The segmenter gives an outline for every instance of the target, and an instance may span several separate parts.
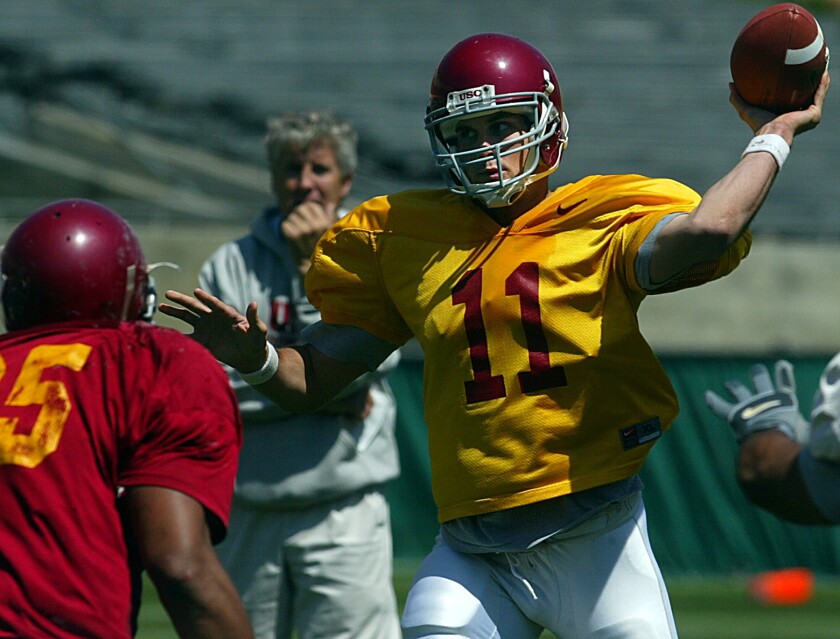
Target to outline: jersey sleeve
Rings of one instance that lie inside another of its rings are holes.
[[[656,236],[668,222],[665,218],[674,217],[675,213],[690,213],[700,204],[701,196],[688,187],[670,179],[648,179],[637,176],[620,176],[625,180],[623,198],[631,194],[635,202],[633,209],[639,216],[633,216],[632,221],[620,230],[621,240],[624,244],[625,268],[629,285],[635,290],[647,294],[657,294],[695,287],[722,277],[732,272],[748,254],[752,243],[751,234],[747,230],[723,253],[716,259],[705,262],[698,262],[665,282],[652,284],[646,276],[646,265]]]
[[[341,324],[354,326],[397,346],[401,345],[412,337],[412,333],[392,301],[381,274],[377,248],[377,236],[383,232],[375,202],[366,204],[374,209],[360,207],[341,220],[321,238],[314,252],[312,265],[306,276],[305,284],[308,297],[320,311],[323,321],[329,324]],[[385,198],[379,198],[379,206],[385,206]]]
[[[302,339],[313,346],[322,353],[334,359],[345,362],[356,362],[363,363],[370,371],[377,370],[384,373],[394,368],[396,364],[391,357],[395,353],[399,354],[399,350],[392,344],[354,326],[330,324],[320,321],[306,328],[301,335]],[[390,360],[393,365],[385,363]]]
[[[173,489],[193,497],[213,516],[208,519],[215,543],[222,540],[226,530],[242,438],[242,424],[236,399],[221,367],[204,348],[173,330],[157,337],[154,359],[158,360],[154,369],[145,373],[155,380],[147,393],[143,411],[137,415],[138,423],[132,426],[133,450],[130,460],[120,477],[120,484],[125,487],[151,485]]]

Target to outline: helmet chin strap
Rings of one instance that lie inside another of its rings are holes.
[[[513,183],[504,187],[491,191],[474,195],[473,199],[479,200],[486,208],[500,208],[509,206],[519,198],[533,180],[530,177]]]

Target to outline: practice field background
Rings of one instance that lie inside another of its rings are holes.
[[[360,165],[350,202],[405,188],[439,186],[421,123],[433,66],[447,47],[472,32],[506,31],[538,45],[556,65],[572,130],[571,144],[553,181],[556,186],[595,173],[632,173],[673,177],[703,192],[734,162],[751,135],[728,104],[728,57],[734,36],[768,0],[591,0],[584,2],[519,1],[475,0],[278,2],[274,0],[1,0],[0,41],[0,241],[27,211],[59,197],[88,197],[102,201],[130,219],[152,261],[178,262],[181,271],[156,270],[159,288],[192,289],[199,264],[222,242],[240,235],[270,197],[261,139],[266,118],[290,109],[329,108],[350,119],[360,131]],[[702,404],[702,391],[736,375],[743,379],[751,362],[785,355],[796,363],[802,404],[807,406],[821,368],[840,345],[840,227],[837,155],[840,144],[840,100],[834,87],[818,132],[801,137],[752,228],[756,240],[749,259],[731,276],[709,285],[644,301],[639,323],[673,379],[682,407],[678,422],[656,447],[644,474],[652,543],[665,573],[682,639],[818,639],[840,635],[840,530],[812,529],[782,524],[747,504],[733,480],[734,439]],[[396,586],[402,601],[419,557],[431,544],[435,529],[420,401],[419,360],[402,364],[393,382],[400,396],[399,435],[404,477],[389,486],[397,558]],[[799,565],[819,568],[816,596],[808,606],[769,609],[750,600],[745,583],[756,570]],[[152,587],[147,587],[138,638],[169,639],[175,636]],[[838,0],[806,2],[817,13],[831,47],[840,41]]]
[[[748,594],[746,577],[719,577],[715,578],[682,578],[669,580],[668,586],[681,639],[836,639],[840,633],[840,580],[818,578],[813,599],[804,605],[787,607],[767,606],[754,601]],[[137,639],[178,639],[151,585],[146,582]],[[415,568],[414,564],[398,562],[395,574],[395,585],[401,605]],[[546,632],[541,639],[549,639],[555,636]]]
[[[730,355],[721,357],[670,356],[662,359],[677,392],[683,410],[672,430],[657,444],[643,472],[651,540],[670,591],[675,616],[681,639],[835,639],[840,636],[840,528],[788,525],[749,505],[734,483],[733,462],[736,446],[728,428],[702,406],[702,390],[711,386],[719,390],[723,379],[743,377],[755,357]],[[429,468],[421,406],[422,362],[407,358],[390,378],[399,405],[397,431],[403,475],[388,485],[395,553],[395,585],[401,604],[420,559],[432,545],[437,526],[429,483]],[[752,599],[747,588],[750,578],[760,572],[806,565],[816,573],[815,596],[806,605],[792,607],[768,607]],[[145,588],[139,639],[171,639],[175,636],[152,587]],[[790,357],[796,368],[801,391],[800,401],[805,405],[826,360],[824,355]]]

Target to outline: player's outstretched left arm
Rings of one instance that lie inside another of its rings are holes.
[[[267,342],[267,325],[259,318],[257,303],[251,301],[244,314],[202,289],[196,288],[193,297],[170,289],[164,296],[173,304],[162,303],[158,308],[162,313],[188,323],[193,329],[192,337],[207,348],[217,359],[239,371],[242,378],[286,411],[310,411],[319,408],[335,397],[358,377],[368,371],[364,364],[337,360],[327,356],[308,344],[277,349]]]
[[[744,155],[736,165],[704,194],[701,202],[691,214],[675,217],[657,236],[650,262],[650,275],[653,282],[664,282],[693,265],[718,259],[741,236],[765,200],[780,167],[774,155],[769,152],[751,152]],[[812,105],[805,109],[777,115],[745,103],[735,90],[734,85],[730,85],[730,101],[743,121],[748,124],[756,136],[769,134],[781,137],[789,147],[793,144],[795,136],[815,128],[821,122],[823,106],[830,83],[829,72],[825,71]]]
[[[817,507],[808,490],[799,465],[799,458],[804,448],[779,430],[765,430],[750,436],[740,446],[737,458],[737,481],[745,496],[755,505],[766,510],[781,519],[795,523],[822,525],[830,523]]]

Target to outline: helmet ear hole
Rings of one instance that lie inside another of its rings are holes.
[[[568,143],[568,136],[569,124],[565,113],[562,113],[556,122],[559,133],[556,144],[546,142],[541,149],[542,160],[546,166],[558,166],[562,155]]]
[[[558,159],[560,150],[559,146],[544,145],[541,154],[541,160],[544,166],[550,166],[556,163]]]

